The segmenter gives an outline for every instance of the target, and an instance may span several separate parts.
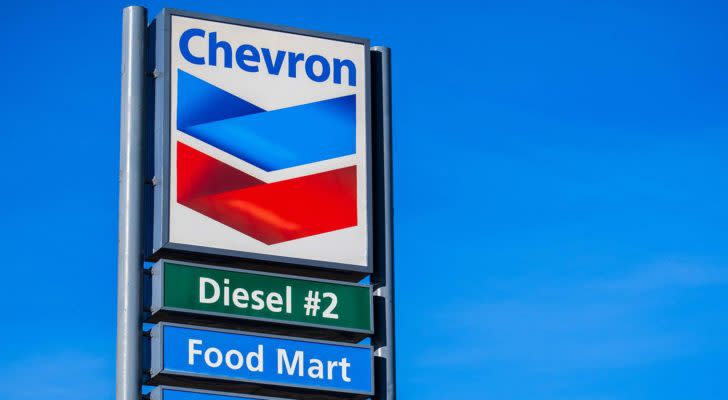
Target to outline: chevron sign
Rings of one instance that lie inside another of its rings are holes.
[[[157,153],[158,169],[164,178],[154,199],[165,212],[154,222],[162,227],[154,241],[154,251],[181,250],[363,272],[370,271],[368,165],[368,41],[240,23],[170,15],[162,32],[170,54],[162,75],[167,85],[157,84],[157,94],[167,102],[167,109],[157,117],[157,133],[165,151]]]

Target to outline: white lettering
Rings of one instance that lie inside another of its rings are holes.
[[[197,355],[201,355],[202,351],[201,350],[197,350],[195,349],[195,345],[200,345],[202,344],[202,340],[193,339],[189,339],[188,342],[188,364],[190,365],[194,365],[194,356]]]
[[[258,345],[258,349],[257,352],[249,352],[247,356],[248,362],[248,369],[253,372],[263,372],[263,345]],[[254,358],[257,362],[257,365],[253,366]]]
[[[282,311],[282,307],[279,306],[283,304],[283,300],[280,294],[275,292],[268,293],[266,300],[267,306],[270,311],[278,313]]]
[[[285,364],[286,371],[288,375],[294,375],[296,372],[296,368],[298,368],[298,375],[303,377],[303,363],[304,355],[303,351],[295,351],[292,363],[288,359],[287,353],[285,349],[277,349],[278,367],[277,374],[283,374],[284,362]]]
[[[199,285],[199,299],[200,303],[207,304],[215,303],[219,300],[220,292],[220,288],[218,283],[212,279],[204,277],[200,277]],[[207,285],[211,286],[213,291],[213,295],[209,297],[206,295],[207,291]]]
[[[233,350],[228,351],[225,355],[225,362],[227,366],[231,369],[236,370],[240,369],[244,364],[244,359],[242,354],[237,350]],[[237,362],[233,363],[232,359],[234,355],[237,359]]]
[[[351,378],[347,376],[347,369],[351,364],[347,362],[347,358],[343,357],[340,363],[342,374],[342,380],[346,382],[351,382]]]
[[[265,306],[264,300],[262,298],[263,294],[264,296],[264,291],[256,290],[252,292],[252,298],[254,303],[251,308],[254,310],[262,310]]]
[[[218,349],[214,347],[209,347],[211,348],[206,349],[204,353],[204,359],[206,364],[211,367],[216,368],[221,365],[223,361],[223,357],[222,352]],[[212,359],[211,354],[214,354],[216,359],[213,363]]]
[[[242,288],[238,288],[233,291],[232,297],[233,295],[233,303],[236,307],[243,308],[247,308],[248,306],[247,301],[249,300],[248,296],[248,292],[244,289]],[[240,301],[244,301],[244,303],[242,302]]]
[[[339,318],[338,314],[334,313],[333,312],[337,305],[337,297],[334,293],[328,292],[327,292],[323,294],[323,298],[327,298],[331,299],[331,303],[329,305],[324,311],[322,316],[325,318],[333,319],[337,319]]]
[[[328,369],[327,367],[328,372],[327,377],[328,380],[332,380],[333,372],[333,370],[339,363],[335,361],[328,361],[327,364]]]
[[[230,289],[228,285],[229,285],[229,279],[224,279],[224,285],[223,303],[225,306],[229,306],[229,297]]]
[[[323,364],[320,360],[316,359],[311,359],[310,361],[310,365],[308,369],[308,376],[312,378],[323,379],[324,377]]]

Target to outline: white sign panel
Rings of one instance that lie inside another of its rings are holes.
[[[163,45],[155,57],[162,83],[157,83],[158,114],[156,120],[156,167],[163,179],[156,194],[154,251],[183,250],[363,272],[370,272],[369,132],[368,41],[261,25],[221,18],[195,16],[186,12],[166,11],[157,20],[157,42]]]

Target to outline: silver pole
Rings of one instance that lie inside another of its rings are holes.
[[[377,224],[375,232],[375,265],[371,283],[375,286],[375,302],[379,304],[375,309],[375,334],[372,342],[375,348],[375,355],[379,360],[377,364],[375,396],[376,400],[396,400],[395,339],[393,233],[392,158],[391,87],[390,48],[375,45],[371,50],[373,93],[373,135],[374,185],[375,220]]]
[[[117,330],[116,379],[116,400],[138,400],[141,395],[142,319],[143,222],[142,218],[143,184],[144,89],[145,71],[145,40],[147,25],[147,13],[145,7],[131,6],[123,9],[123,22],[121,92],[119,207]]]

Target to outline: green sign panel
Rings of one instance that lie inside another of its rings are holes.
[[[154,266],[153,273],[152,313],[162,309],[173,311],[289,323],[303,325],[328,327],[335,329],[368,333],[372,331],[372,295],[370,286],[264,273],[167,261],[162,260]]]

